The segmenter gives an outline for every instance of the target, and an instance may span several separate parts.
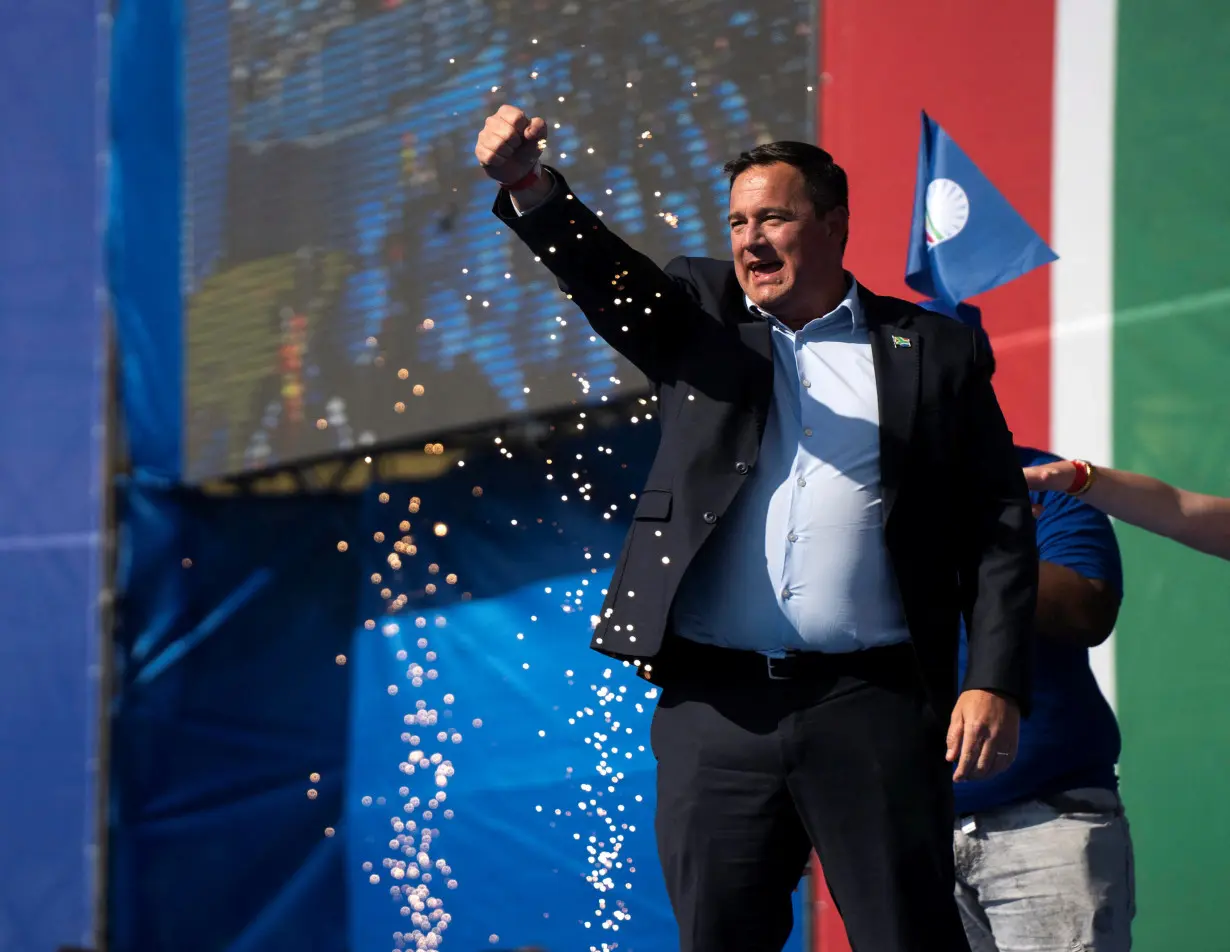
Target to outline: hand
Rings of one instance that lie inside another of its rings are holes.
[[[1073,484],[1077,475],[1076,468],[1071,461],[1060,461],[1036,466],[1026,467],[1023,471],[1028,488],[1032,491],[1043,491],[1066,492]]]
[[[547,124],[541,117],[528,118],[522,110],[510,105],[503,105],[496,113],[488,117],[476,143],[475,156],[488,176],[502,185],[508,186],[523,180],[538,164],[542,143],[546,142]]]
[[[953,776],[955,781],[985,779],[1007,769],[1015,758],[1018,744],[1020,715],[1017,703],[990,691],[975,689],[963,692],[959,697],[953,711],[947,736],[947,761],[958,764]]]

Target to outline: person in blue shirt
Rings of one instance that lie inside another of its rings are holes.
[[[1090,666],[1089,651],[1111,636],[1124,590],[1120,554],[1110,518],[1078,498],[1062,492],[1031,492],[1039,554],[1039,587],[1035,621],[1033,709],[1030,717],[1022,721],[1016,761],[991,779],[955,782],[954,846],[958,903],[972,952],[1129,952],[1134,908],[1134,878],[1130,832],[1118,791],[1116,767],[1122,745],[1118,724]],[[1022,468],[1048,464],[1060,459],[1048,452],[1017,446]],[[978,310],[962,304],[955,314],[943,307],[934,308],[980,328]],[[959,652],[959,677],[964,675],[966,660],[964,631]]]
[[[1116,768],[1121,745],[1118,723],[1090,668],[1089,649],[1103,643],[1113,630],[1122,594],[1121,558],[1109,518],[1076,498],[1058,492],[1033,492],[1040,563],[1032,716],[1022,721],[1017,760],[993,779],[954,783],[956,815],[954,834],[958,902],[972,952],[1071,952],[1126,952],[1130,949],[1134,896],[1131,838],[1118,791]],[[1018,446],[1022,467],[1050,463],[1057,456]],[[962,636],[959,665],[964,674],[966,644]]]

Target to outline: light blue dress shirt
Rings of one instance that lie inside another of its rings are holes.
[[[878,395],[870,342],[854,279],[839,307],[795,332],[748,301],[751,312],[771,325],[774,366],[773,394],[757,463],[739,494],[689,568],[677,593],[672,617],[676,633],[693,641],[775,655],[800,649],[840,653],[907,641],[909,637],[882,529]]]

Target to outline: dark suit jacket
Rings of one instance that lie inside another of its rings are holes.
[[[769,325],[748,312],[731,262],[678,257],[663,270],[614,235],[593,212],[572,195],[563,177],[553,169],[557,187],[545,202],[520,218],[502,189],[493,211],[540,257],[600,335],[644,372],[657,388],[661,441],[592,639],[596,650],[651,667],[669,634],[671,606],[682,577],[755,466],[772,394],[773,365]],[[990,384],[987,356],[970,328],[913,304],[860,290],[873,352],[880,410],[882,506],[885,536],[908,624],[933,700],[942,718],[955,699],[959,613],[966,613],[970,660],[963,689],[981,688],[1008,694],[1027,707],[1029,647],[1037,589],[1037,558],[1029,497],[1006,425]]]

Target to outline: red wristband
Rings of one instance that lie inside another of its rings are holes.
[[[1078,495],[1086,489],[1091,480],[1092,474],[1092,467],[1085,460],[1070,460],[1076,471],[1073,481],[1066,491],[1067,495]]]
[[[516,182],[505,186],[510,191],[520,191],[530,187],[538,182],[540,178],[539,166],[536,164],[524,177]]]

